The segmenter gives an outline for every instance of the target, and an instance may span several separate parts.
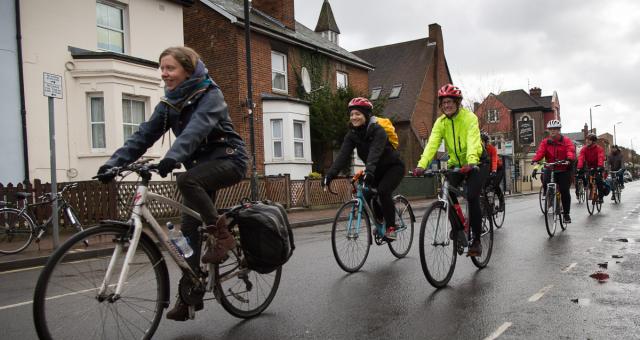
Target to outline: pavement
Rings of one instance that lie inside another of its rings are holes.
[[[4,255],[0,254],[0,272],[24,268],[44,265],[49,257],[54,251],[53,243],[51,235],[46,235],[38,245],[34,242],[26,249],[18,254]],[[292,228],[310,227],[330,223],[334,220],[337,207],[322,209],[310,209],[306,208],[300,209],[293,209],[288,212],[289,221]],[[415,213],[423,210],[432,203],[435,199],[414,199],[409,201]],[[66,241],[74,233],[60,234],[60,244]],[[511,197],[538,193],[538,191],[530,192],[512,194]]]

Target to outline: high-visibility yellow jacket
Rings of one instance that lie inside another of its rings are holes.
[[[461,107],[455,115],[450,118],[443,113],[435,122],[426,146],[418,163],[418,167],[423,168],[427,168],[435,155],[443,139],[449,155],[448,163],[449,167],[461,167],[468,164],[478,164],[481,160],[486,161],[486,154],[482,145],[478,123],[478,118],[473,112]]]

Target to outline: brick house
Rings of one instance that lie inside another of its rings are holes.
[[[312,74],[320,73],[321,81],[312,81],[312,89],[316,89],[323,83],[329,84],[333,90],[339,86],[350,86],[357,91],[366,92],[368,87],[368,71],[372,69],[372,65],[338,45],[340,32],[335,21],[328,1],[324,1],[316,30],[312,30],[294,20],[294,0],[253,0],[250,12],[253,96],[255,120],[256,165],[259,173],[269,175],[289,173],[293,179],[299,179],[310,174],[312,168],[309,107],[309,103],[302,99],[302,67],[306,68]],[[250,135],[246,104],[247,94],[245,51],[244,14],[243,0],[201,0],[185,10],[184,19],[185,45],[192,47],[200,54],[214,80],[219,84],[225,97],[233,123],[248,145]],[[325,60],[321,70],[314,69],[309,60]]]
[[[437,90],[443,85],[452,81],[444,52],[443,38],[440,25],[434,23],[429,25],[428,32],[429,36],[425,38],[383,46],[375,47],[353,52],[358,56],[372,63],[376,68],[369,73],[369,92],[372,100],[387,97],[383,115],[392,119],[399,137],[401,155],[407,169],[412,169],[416,165],[434,123],[439,114],[437,95]]]
[[[481,103],[476,103],[474,109],[479,118],[480,128],[488,133],[491,141],[498,149],[500,154],[513,159],[521,170],[521,174],[528,174],[532,170],[529,164],[539,144],[546,135],[546,125],[549,120],[556,119],[561,120],[559,99],[555,90],[551,96],[541,96],[542,92],[540,88],[535,87],[530,89],[529,93],[521,89],[508,91],[504,91],[497,95],[492,93]]]

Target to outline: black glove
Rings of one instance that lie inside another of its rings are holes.
[[[106,184],[110,182],[115,178],[116,174],[115,172],[111,173],[108,171],[113,168],[112,167],[112,166],[105,164],[98,169],[97,176],[98,180],[104,184]]]
[[[176,160],[169,158],[164,158],[158,163],[157,167],[159,175],[164,178],[176,168],[177,162]]]
[[[364,183],[369,186],[370,185],[374,182],[374,178],[375,178],[373,174],[372,173],[367,171],[364,175],[363,180]]]
[[[497,176],[497,172],[493,171],[492,171],[489,176],[492,178],[495,178]]]
[[[532,177],[533,179],[537,179],[537,173],[538,173],[537,169],[534,169],[532,172]]]
[[[335,176],[327,174],[323,179],[321,185],[323,188],[326,187],[330,187],[330,184],[334,178],[334,177]]]

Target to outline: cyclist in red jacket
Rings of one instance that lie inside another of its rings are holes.
[[[501,191],[500,184],[504,176],[502,160],[497,153],[497,148],[489,142],[489,136],[486,132],[482,132],[481,137],[483,144],[490,158],[491,162],[490,172],[490,176],[487,183],[491,183],[497,191]]]
[[[551,120],[546,124],[550,134],[548,138],[544,139],[540,144],[536,153],[532,160],[532,165],[544,158],[549,163],[566,160],[567,161],[575,161],[575,147],[573,143],[568,137],[564,136],[560,133],[562,123],[558,120]],[[555,179],[562,197],[562,203],[564,215],[564,221],[571,224],[570,212],[571,202],[570,187],[571,183],[570,164],[562,165],[555,166]],[[549,170],[545,168],[543,178],[550,178]]]
[[[604,196],[608,195],[609,191],[605,185],[603,179],[603,175],[605,156],[604,149],[596,143],[598,137],[593,133],[587,134],[586,145],[580,150],[577,167],[578,171],[578,176],[582,178],[586,189],[587,183],[586,176],[584,176],[585,168],[586,170],[593,169],[598,169],[595,176],[599,194],[599,202],[602,203]]]

